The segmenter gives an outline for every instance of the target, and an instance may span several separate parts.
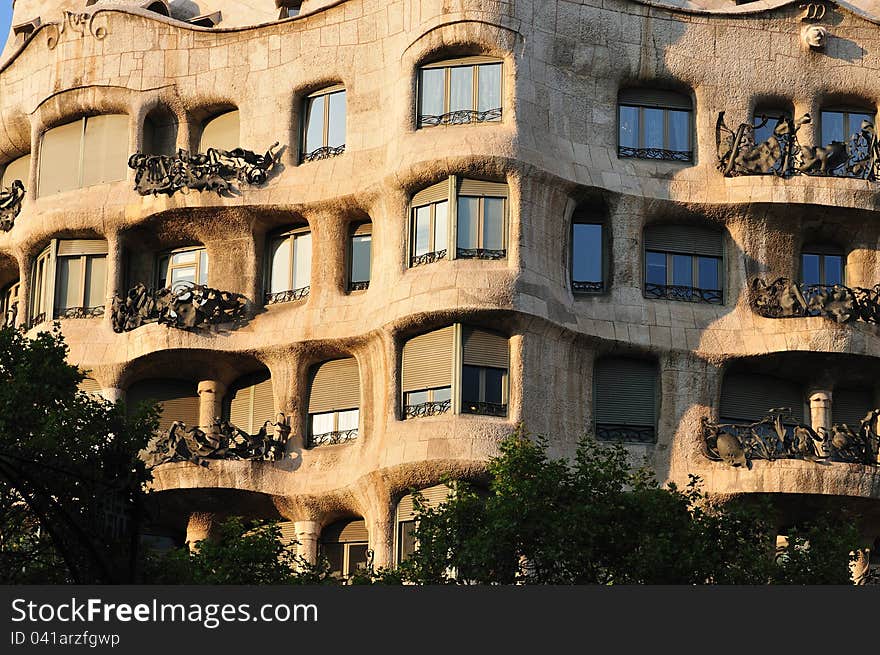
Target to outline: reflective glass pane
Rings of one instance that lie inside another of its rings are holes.
[[[646,252],[646,282],[652,284],[667,285],[666,262],[666,254],[658,252]]]
[[[346,144],[346,92],[342,91],[329,95],[329,121],[328,146],[333,147],[338,147]]]
[[[312,249],[311,246],[311,233],[297,235],[294,240],[294,271],[293,288],[297,289],[310,286],[311,260]]]
[[[419,256],[430,252],[430,221],[431,205],[415,208],[414,227],[414,233],[413,256]]]
[[[821,137],[823,146],[829,144],[833,141],[843,141],[846,139],[843,112],[821,111]]]
[[[311,433],[314,435],[326,434],[334,431],[334,418],[335,412],[326,412],[328,413],[315,414],[311,415]]]
[[[172,262],[174,265],[183,264],[196,263],[197,251],[193,250],[187,251],[172,254]]]
[[[107,259],[104,255],[99,257],[88,257],[86,268],[85,290],[84,307],[96,307],[104,305],[106,301],[105,295],[107,268]]]
[[[433,389],[433,402],[442,402],[451,400],[451,387],[445,387]]]
[[[673,285],[694,286],[693,281],[693,258],[688,255],[673,255]]]
[[[841,256],[835,255],[825,255],[825,279],[824,283],[830,285],[843,284],[843,261]]]
[[[371,237],[371,235],[360,235],[352,237],[352,247],[351,282],[365,282],[370,280]]]
[[[159,257],[157,265],[157,288],[165,288],[167,285],[167,275],[170,257],[167,254]]]
[[[443,201],[434,205],[434,250],[439,251],[446,250],[448,245],[448,201]]]
[[[624,106],[619,106],[619,145],[623,147],[635,148],[639,147],[638,119],[639,111],[638,107]]]
[[[863,123],[867,123],[873,126],[874,120],[874,116],[866,113],[849,113],[849,123],[846,136],[848,140],[852,135],[857,134],[862,130]]]
[[[473,78],[474,66],[466,66],[464,67],[455,67],[450,69],[450,104],[449,111],[466,110],[473,110]]]
[[[772,136],[774,131],[781,116],[789,117],[789,112],[781,110],[766,109],[757,111],[753,119],[753,125],[756,126],[762,122],[761,116],[765,115],[768,117],[766,125],[754,130],[754,142],[757,144],[767,141]]]
[[[340,411],[338,414],[338,430],[343,431],[354,430],[358,429],[359,419],[359,409],[352,409],[354,410]]]
[[[458,198],[457,248],[479,248],[479,198],[463,196]]]
[[[486,402],[497,403],[499,404],[503,402],[504,391],[503,387],[506,370],[495,368],[485,368],[485,383],[484,398]]]
[[[498,64],[488,64],[478,66],[478,100],[477,107],[478,111],[501,108],[501,77],[502,67],[499,62]]]
[[[409,521],[402,521],[398,523],[398,561],[401,562],[410,557],[415,551],[415,540],[412,533],[415,526],[415,522],[411,520]]]
[[[336,543],[327,543],[321,545],[321,554],[327,559],[331,574],[343,575],[344,551],[344,544]]]
[[[82,259],[78,257],[61,257],[56,260],[57,270],[55,296],[55,303],[56,311],[80,306],[80,297],[83,281],[83,272]]]
[[[504,249],[504,198],[495,198],[487,197],[483,199],[484,205],[483,238],[483,248],[494,250],[500,250]]]
[[[593,224],[583,224],[575,223],[573,227],[572,280],[579,281],[598,282],[602,281],[602,226]]]
[[[284,239],[273,241],[271,245],[271,259],[270,286],[269,293],[277,293],[289,290],[291,265],[291,250],[289,237]]]
[[[326,96],[319,96],[317,97],[308,99],[307,107],[306,126],[305,132],[304,153],[310,153],[324,145],[323,140],[324,118]]]
[[[717,290],[721,290],[720,279],[720,259],[712,257],[698,257],[698,278],[696,286],[702,289]]]
[[[668,144],[667,149],[675,151],[687,151],[691,150],[690,139],[690,111],[667,110],[668,120]]]
[[[181,288],[191,286],[196,282],[196,270],[194,265],[192,265],[173,269],[171,273],[170,288],[173,290],[178,290]]]
[[[806,284],[821,284],[820,271],[820,255],[814,254],[805,254],[802,255],[802,281]]]
[[[206,250],[200,250],[199,253],[199,278],[198,282],[202,285],[207,285],[208,279],[208,255]]]
[[[348,546],[348,570],[346,575],[351,575],[357,571],[366,569],[368,550],[368,544],[352,544]]]
[[[653,108],[643,108],[644,132],[644,147],[665,149],[664,134],[665,110]]]
[[[436,116],[445,113],[444,105],[445,69],[424,69],[421,71],[420,96],[420,111],[421,115],[427,115]]]
[[[461,402],[476,402],[480,401],[480,367],[463,365],[462,369]]]
[[[417,391],[409,392],[405,394],[405,405],[409,406],[422,404],[428,401],[429,390],[423,390],[421,391]]]

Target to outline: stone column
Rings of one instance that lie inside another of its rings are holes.
[[[226,389],[226,385],[216,380],[205,380],[199,382],[198,387],[199,401],[199,425],[203,430],[208,431],[212,429],[215,418],[221,417],[222,409],[222,402]]]
[[[297,547],[297,554],[310,564],[314,564],[317,562],[318,540],[321,530],[321,526],[319,522],[311,520],[294,521],[294,527],[296,538],[299,543]]]
[[[190,515],[188,521],[186,535],[186,542],[191,551],[199,540],[214,539],[218,536],[219,525],[222,521],[224,517],[214,513],[202,512],[197,512]]]
[[[811,425],[816,432],[821,434],[823,430],[826,434],[830,434],[832,418],[831,414],[832,404],[832,392],[828,390],[812,390],[809,397]],[[819,429],[824,427],[824,430]]]
[[[371,519],[368,526],[368,530],[370,542],[369,547],[373,553],[373,566],[375,570],[385,567],[391,567],[394,563],[393,551],[394,537],[394,520],[390,511],[381,511]]]

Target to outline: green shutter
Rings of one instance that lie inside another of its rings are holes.
[[[653,363],[640,360],[624,358],[608,358],[600,360],[596,365],[594,373],[595,423],[600,424],[613,424],[643,427],[655,426],[656,421],[657,371]]]
[[[722,421],[734,422],[743,421],[755,422],[765,417],[770,409],[785,407],[790,408],[793,416],[799,423],[804,421],[804,392],[796,383],[770,376],[747,373],[733,373],[725,375],[722,385],[720,415]]]
[[[721,257],[723,256],[723,242],[722,233],[700,226],[675,224],[673,225],[653,225],[645,228],[644,237],[645,249],[685,254]]]
[[[355,358],[346,358],[323,363],[313,369],[309,400],[309,413],[317,413],[358,408],[360,404],[360,390],[358,365]]]
[[[404,344],[402,362],[402,390],[405,392],[425,389],[451,386],[454,349],[454,327],[451,326],[411,338]]]

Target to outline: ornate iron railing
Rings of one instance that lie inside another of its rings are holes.
[[[114,331],[119,333],[132,330],[150,322],[155,322],[179,329],[189,330],[221,324],[232,324],[238,326],[247,320],[247,299],[240,294],[218,290],[202,285],[192,285],[178,289],[149,289],[139,282],[129,291],[124,299],[118,295],[114,297],[111,312],[111,320]]]
[[[880,285],[870,288],[855,287],[851,288],[841,285],[814,285],[798,284],[781,276],[768,285],[762,278],[753,278],[750,287],[750,304],[756,314],[769,318],[822,317],[843,323],[859,320],[880,325]]]
[[[502,116],[502,107],[482,111],[470,110],[457,110],[438,115],[419,115],[419,127],[445,125],[457,125],[495,121],[500,121]]]
[[[809,175],[877,180],[880,175],[879,145],[874,124],[864,120],[858,132],[850,136],[846,142],[835,141],[825,146],[810,146],[799,144],[797,133],[801,126],[811,122],[810,114],[805,114],[796,120],[784,116],[775,119],[776,123],[770,136],[759,144],[755,142],[755,130],[765,126],[772,119],[762,115],[758,124],[741,123],[735,131],[729,128],[724,121],[724,112],[720,112],[716,125],[716,142],[719,170],[726,176],[751,175],[774,175],[782,177],[797,175]]]
[[[264,304],[269,305],[296,301],[304,299],[308,297],[310,293],[310,285],[296,289],[272,293],[266,293],[264,297]]]
[[[135,189],[140,195],[163,194],[170,196],[179,190],[214,191],[219,195],[228,194],[236,191],[231,183],[234,180],[251,185],[263,185],[278,163],[280,152],[277,141],[262,155],[239,147],[229,151],[209,147],[205,154],[191,154],[185,150],[179,150],[175,156],[134,153],[129,159],[128,166],[135,170]]]
[[[105,306],[101,305],[102,306],[88,307],[73,307],[58,309],[56,311],[56,318],[61,319],[81,319],[102,317],[105,313]]]
[[[693,150],[682,151],[657,148],[638,148],[618,146],[618,156],[622,158],[633,158],[672,161],[689,162],[693,161]]]
[[[754,423],[712,423],[704,416],[702,426],[706,457],[714,461],[720,461],[734,467],[751,467],[752,460],[800,459],[818,461],[844,462],[877,465],[878,443],[876,424],[880,410],[873,410],[864,417],[856,430],[845,424],[833,424],[829,435],[822,429],[818,432],[796,420],[788,408],[777,408],[769,411],[766,417]]]
[[[290,432],[285,415],[279,414],[276,418],[276,422],[266,421],[257,434],[251,435],[225,420],[217,419],[207,432],[196,426],[188,428],[185,423],[177,421],[148,448],[147,463],[153,466],[169,462],[187,461],[206,466],[206,460],[239,460],[274,461],[282,458]]]
[[[496,260],[505,258],[507,253],[505,249],[493,249],[471,248],[457,248],[456,253],[456,258],[467,259],[471,258],[475,259]]]
[[[638,426],[619,424],[598,423],[596,426],[596,439],[606,441],[634,442],[643,443],[654,443],[656,440],[656,432],[654,426]]]
[[[445,400],[443,401],[432,401],[411,405],[406,405],[404,409],[405,418],[414,418],[434,416],[446,413],[451,410],[451,400]]]
[[[25,189],[21,180],[13,180],[11,184],[8,188],[0,188],[0,230],[8,232],[12,229],[15,220],[18,216],[21,210],[21,204],[25,194]]]
[[[351,430],[335,431],[327,433],[312,435],[308,435],[306,446],[308,448],[313,448],[319,446],[343,444],[358,438],[358,429]]]
[[[604,282],[600,281],[580,281],[572,280],[572,290],[576,293],[600,293],[604,291]]]
[[[345,149],[345,143],[337,147],[329,146],[323,146],[302,155],[302,163],[310,162],[322,160],[338,156],[344,153]]]
[[[447,249],[437,251],[430,252],[420,255],[411,257],[410,262],[410,266],[413,267],[433,263],[447,257]]]
[[[645,288],[645,296],[649,298],[691,302],[699,302],[713,304],[722,304],[723,300],[723,294],[722,290],[712,289],[703,289],[689,286],[677,285],[665,285],[650,283],[646,283]]]
[[[350,282],[349,287],[349,291],[363,291],[368,289],[370,284],[369,280],[365,281],[354,281]]]
[[[46,312],[42,312],[30,318],[26,325],[26,329],[30,330],[36,326],[41,324],[47,321],[47,316]]]
[[[497,403],[476,401],[474,402],[462,402],[461,411],[464,413],[489,416],[502,417],[507,417],[507,403]]]

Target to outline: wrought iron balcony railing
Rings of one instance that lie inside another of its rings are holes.
[[[313,435],[309,435],[306,444],[307,448],[313,448],[319,446],[343,444],[358,438],[358,429],[351,430],[335,431],[327,433]]]
[[[411,405],[406,405],[404,409],[405,418],[414,418],[434,416],[446,413],[451,410],[451,400],[445,400],[443,401],[432,401]]]
[[[102,306],[88,307],[73,307],[57,309],[55,312],[56,318],[63,319],[81,319],[102,317],[105,312],[105,306],[101,305]]]
[[[506,249],[494,249],[472,248],[457,248],[456,253],[456,257],[462,259],[474,259],[497,260],[502,259],[506,257]]]
[[[618,156],[622,158],[632,158],[658,160],[685,162],[693,162],[693,150],[688,150],[684,151],[661,149],[663,148],[638,148],[618,146]]]
[[[416,267],[422,265],[433,263],[440,260],[445,259],[448,253],[446,249],[425,253],[421,255],[411,257],[410,262],[410,267]]]
[[[665,285],[650,283],[645,283],[645,297],[655,299],[664,299],[676,301],[697,302],[713,304],[723,304],[723,292],[719,289],[703,289],[689,286],[677,285]]]
[[[47,321],[47,316],[46,312],[42,312],[30,318],[30,319],[26,324],[26,329],[29,330]]]
[[[604,282],[600,281],[582,281],[572,280],[572,290],[576,293],[600,293],[604,291]]]
[[[472,402],[467,402],[463,401],[461,408],[462,413],[500,417],[507,417],[507,404],[503,403],[481,402],[482,401]]]
[[[470,110],[457,110],[438,115],[419,115],[419,126],[422,127],[444,125],[458,125],[496,121],[500,121],[502,116],[502,107],[482,111]]]
[[[817,285],[799,284],[781,276],[768,285],[762,278],[753,278],[750,287],[750,303],[755,313],[768,318],[825,317],[840,323],[845,323],[859,320],[880,325],[880,284],[870,288],[855,287],[851,288],[841,285]]]
[[[597,423],[596,428],[596,436],[597,440],[610,441],[648,443],[654,443],[656,440],[656,432],[654,426],[638,426],[621,424]]]
[[[725,176],[752,175],[775,175],[781,177],[800,175],[855,178],[876,181],[880,175],[879,148],[875,126],[866,120],[862,122],[859,132],[852,134],[846,142],[835,141],[825,146],[811,146],[799,144],[797,134],[800,127],[811,122],[810,114],[805,114],[796,120],[787,117],[771,118],[762,115],[758,124],[742,123],[734,131],[725,124],[724,113],[720,111],[716,125],[716,143],[719,169]],[[767,125],[772,120],[776,121],[772,132],[767,139],[759,143],[755,142],[755,131]]]
[[[264,304],[269,305],[296,301],[306,299],[310,293],[310,285],[296,289],[272,293],[266,293],[264,299]]]
[[[341,155],[345,152],[345,144],[336,147],[330,146],[323,146],[302,155],[302,160],[304,163],[322,160]]]
[[[844,424],[833,424],[830,434],[826,434],[824,429],[818,432],[796,420],[788,408],[777,408],[769,411],[766,417],[754,423],[713,423],[704,417],[702,427],[706,455],[710,460],[723,462],[734,467],[751,467],[752,460],[800,459],[814,461],[844,462],[871,465],[877,465],[878,443],[876,425],[880,410],[873,410],[866,415],[855,428]]]
[[[349,291],[363,291],[368,289],[370,284],[369,279],[365,281],[356,281],[350,282],[349,287]]]
[[[21,206],[25,193],[25,189],[21,180],[13,180],[11,184],[8,188],[0,188],[0,230],[7,232],[11,230],[21,210]]]
[[[218,290],[202,285],[191,285],[173,289],[149,289],[139,282],[129,291],[124,299],[117,295],[114,299],[111,310],[111,319],[114,331],[118,333],[135,329],[147,323],[155,322],[179,329],[188,330],[223,324],[240,325],[247,320],[247,299],[240,294]]]

